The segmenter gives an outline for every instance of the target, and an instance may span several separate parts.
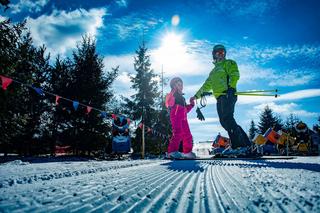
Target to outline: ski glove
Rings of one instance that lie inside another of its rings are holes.
[[[201,95],[201,97],[208,96],[212,95],[212,92],[203,92]]]
[[[227,98],[230,98],[235,96],[235,93],[237,91],[233,88],[232,87],[228,88],[228,90],[226,92]]]
[[[195,104],[195,97],[191,97],[189,100],[190,103],[193,107]]]
[[[197,118],[201,121],[205,120],[204,116],[203,116],[202,112],[201,112],[199,107],[198,106],[196,110],[197,116]]]

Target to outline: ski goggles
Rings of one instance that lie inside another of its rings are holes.
[[[217,50],[213,52],[212,53],[214,60],[216,58],[220,58],[225,56],[225,51],[222,49],[218,49],[220,50]]]

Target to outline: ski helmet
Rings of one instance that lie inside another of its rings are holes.
[[[226,49],[223,45],[219,44],[217,46],[216,44],[213,48],[212,54],[213,54],[220,50],[224,50],[226,54]]]
[[[171,79],[173,80],[170,81],[170,85],[171,89],[173,89],[176,83],[180,81],[181,82],[183,82],[181,78],[179,77],[175,77]]]
[[[212,56],[213,54],[213,59],[216,60],[221,57],[222,58],[224,58],[226,55],[226,50],[224,46],[220,44],[216,45],[213,47]],[[219,52],[221,51],[223,51],[219,54],[222,55],[217,57],[217,54],[215,53]]]

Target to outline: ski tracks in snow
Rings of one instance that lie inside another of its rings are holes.
[[[0,165],[0,212],[84,212],[320,212],[320,201],[319,186],[320,176],[319,157],[313,163],[309,163],[304,158],[303,162],[292,160],[225,160],[171,161],[157,160],[86,162],[77,163],[71,162],[61,167],[61,163],[41,164],[12,165],[8,175],[3,174],[10,165]],[[15,167],[18,172],[14,172]]]

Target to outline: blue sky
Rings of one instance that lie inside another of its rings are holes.
[[[136,49],[144,38],[151,57],[152,67],[156,73],[160,73],[163,66],[164,76],[169,79],[175,76],[180,76],[184,81],[185,98],[189,99],[201,86],[212,68],[211,50],[214,44],[221,43],[227,47],[227,58],[235,60],[238,64],[241,76],[238,85],[238,91],[261,89],[280,89],[280,98],[264,97],[251,97],[239,96],[236,106],[235,115],[237,121],[247,132],[251,120],[259,122],[259,115],[265,106],[269,105],[271,109],[285,120],[291,112],[308,124],[311,129],[313,124],[318,123],[317,119],[320,115],[320,23],[320,2],[316,0],[266,0],[262,1],[224,0],[186,0],[182,1],[166,0],[157,1],[145,0],[82,1],[78,0],[63,1],[41,0],[37,1],[23,0],[12,0],[11,9],[1,13],[0,18],[10,17],[15,23],[27,18],[27,24],[36,45],[45,44],[53,58],[58,54],[65,56],[69,55],[83,34],[93,35],[97,41],[97,51],[103,56],[106,70],[116,66],[120,64],[120,74],[115,83],[114,90],[119,94],[127,96],[134,93],[130,88],[129,75],[134,74],[133,65],[133,59]],[[195,109],[189,115],[189,121],[195,141],[212,140],[219,132],[226,135],[218,120],[214,98],[208,98],[208,105],[203,111],[206,118],[206,122],[201,122],[196,119]],[[166,92],[170,91],[167,86]]]

